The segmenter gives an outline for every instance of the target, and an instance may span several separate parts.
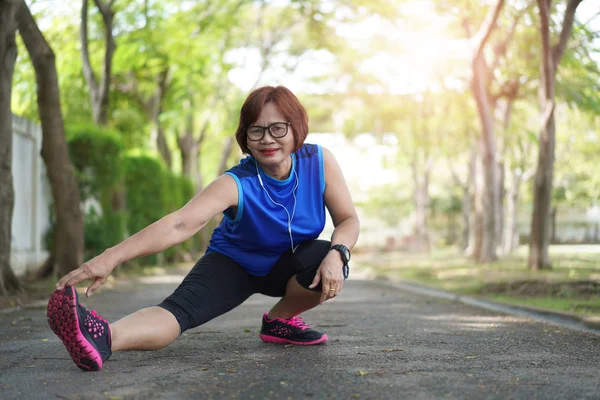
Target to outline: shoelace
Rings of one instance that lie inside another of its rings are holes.
[[[95,310],[91,310],[90,312],[92,316],[103,320],[103,319],[102,315],[97,314]]]
[[[302,317],[292,317],[284,321],[288,324],[301,329],[304,330],[310,327],[304,322]]]

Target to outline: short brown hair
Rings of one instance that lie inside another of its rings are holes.
[[[281,86],[266,86],[252,91],[241,108],[239,124],[235,136],[238,143],[241,149],[244,153],[251,154],[247,144],[247,128],[258,119],[263,108],[266,104],[272,102],[284,116],[291,125],[295,143],[294,151],[297,151],[303,145],[308,133],[308,116],[305,109],[294,94],[288,88]]]

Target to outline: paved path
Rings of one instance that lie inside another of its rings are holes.
[[[0,314],[0,399],[298,399],[600,399],[600,336],[484,310],[449,300],[436,299],[403,291],[383,282],[349,279],[340,297],[322,307],[303,314],[308,323],[329,333],[330,340],[326,345],[305,347],[264,344],[257,336],[261,315],[277,300],[262,296],[253,296],[239,308],[183,335],[174,343],[160,352],[116,352],[100,373],[83,373],[72,363],[65,349],[47,326],[43,307]],[[96,309],[111,321],[142,307],[158,303],[175,288],[181,276],[168,276],[133,282],[123,282],[88,299],[83,298],[84,305]]]

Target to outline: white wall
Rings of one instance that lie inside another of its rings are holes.
[[[43,248],[43,236],[49,226],[49,206],[52,202],[52,198],[43,161],[40,154],[42,137],[41,127],[26,119],[13,115],[12,171],[15,194],[15,201],[12,220],[11,264],[15,274],[20,275],[41,265],[48,254]]]

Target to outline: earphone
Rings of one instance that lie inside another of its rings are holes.
[[[274,201],[265,187],[262,180],[258,167],[258,163],[256,160],[256,169],[258,178],[260,185],[263,189],[271,202],[283,208],[287,215],[288,219],[288,231],[290,238],[292,252],[294,253],[298,246],[294,247],[294,244],[292,235],[291,224],[293,220],[295,214],[296,204],[297,199],[295,194],[299,183],[298,175],[297,174],[295,168],[292,168],[296,178],[296,183],[292,191],[292,194],[294,198],[294,204],[293,209],[291,215],[285,206],[281,204]]]

